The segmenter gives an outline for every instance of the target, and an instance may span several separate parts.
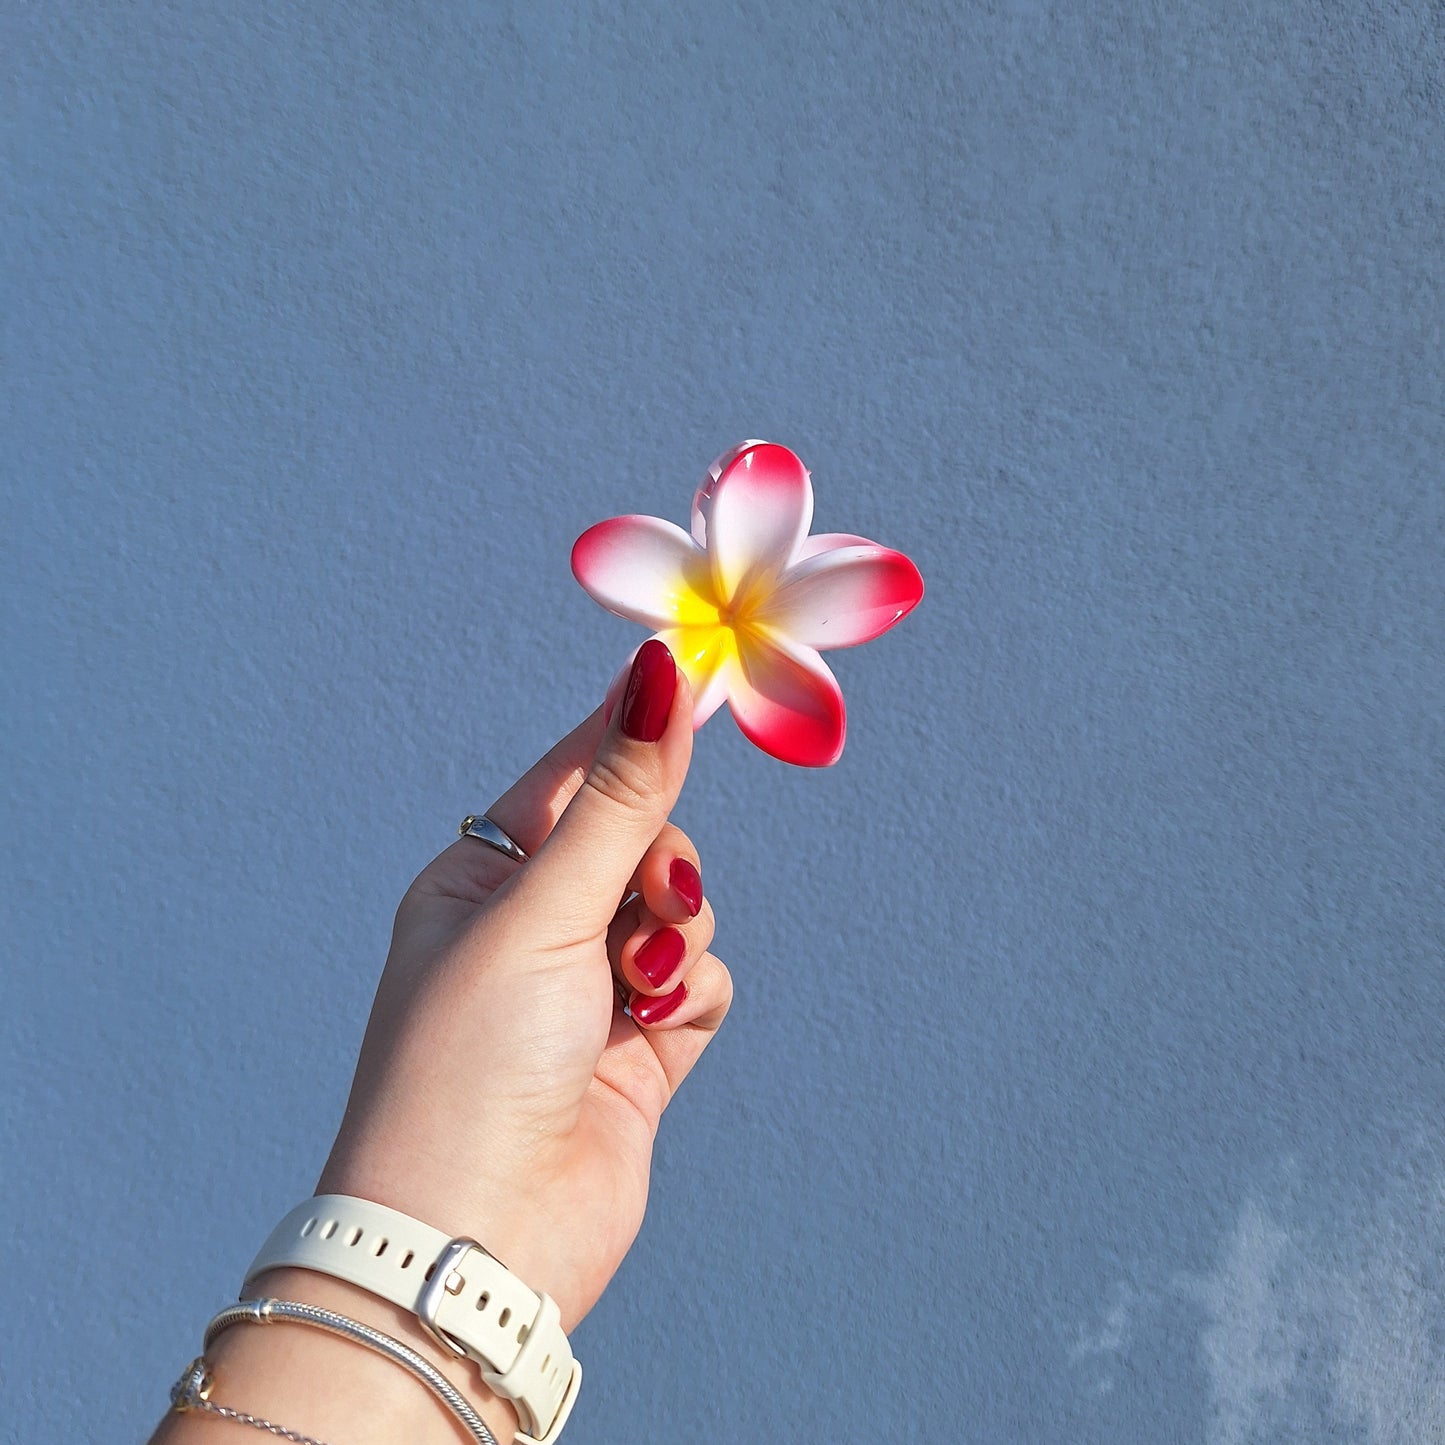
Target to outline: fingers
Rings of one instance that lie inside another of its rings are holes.
[[[657,839],[683,784],[692,752],[691,691],[665,645],[653,639],[643,645],[633,662],[628,683],[599,742],[585,777],[526,867],[519,870],[512,883],[514,902],[545,921],[558,944],[604,933],[650,845]]]
[[[702,954],[694,963],[683,980],[658,998],[635,993],[630,1005],[633,1022],[646,1027],[647,1038],[656,1039],[680,1029],[697,1029],[711,1037],[717,1031],[733,1002],[733,977],[716,954]],[[676,1089],[686,1069],[670,1076]],[[696,1052],[701,1053],[708,1039],[702,1039]]]
[[[639,896],[620,909],[608,933],[608,955],[613,971],[629,993],[644,996],[664,995],[680,982],[706,950],[714,935],[715,923],[711,908],[705,903],[698,915],[678,925],[659,919]]]
[[[695,960],[682,984],[678,985],[679,996],[653,1024],[637,1018],[637,1009],[644,1006],[640,995],[631,1021],[619,1011],[614,1012],[611,1032],[597,1069],[597,1078],[630,1100],[655,1132],[664,1109],[716,1034],[730,1006],[733,994],[732,977],[723,963],[710,952]]]
[[[605,730],[602,708],[598,708],[546,753],[485,812],[529,854],[536,851],[581,785]],[[503,853],[473,838],[463,837],[454,842],[426,867],[413,886],[421,891],[479,904],[521,866]]]
[[[636,657],[636,651],[611,682],[604,703],[559,741],[485,812],[529,854],[536,853],[582,785],[629,680]],[[479,903],[517,871],[519,864],[476,840],[463,838],[452,844],[429,864],[417,881],[422,890]],[[639,879],[631,887],[646,893],[653,907],[667,918],[674,919],[676,909],[659,901],[668,888],[656,870],[670,867],[671,859],[655,855],[651,849],[645,859],[647,886]],[[697,869],[696,853],[680,834],[677,854]],[[696,880],[681,879],[683,895],[696,895]]]
[[[681,924],[697,916],[703,905],[703,887],[697,850],[688,836],[674,824],[668,822],[650,845],[628,883],[629,891],[639,893],[652,913],[667,922]]]
[[[682,982],[667,993],[653,1000],[635,993],[631,1010],[635,1022],[641,1024],[668,1072],[671,1085],[675,1089],[724,1019],[732,1001],[733,987],[730,972],[714,954],[704,953],[693,962]],[[695,1048],[689,1057],[683,1044],[664,1046],[660,1040],[680,1033],[695,1041]]]
[[[547,752],[487,810],[487,814],[529,854],[536,852],[585,778],[606,728],[602,708],[598,708]]]

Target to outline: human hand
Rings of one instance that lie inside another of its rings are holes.
[[[564,739],[487,811],[532,856],[522,865],[472,837],[461,837],[421,872],[401,902],[344,1120],[316,1192],[356,1195],[406,1212],[450,1234],[476,1238],[533,1290],[553,1296],[569,1332],[595,1303],[635,1238],[645,1213],[653,1141],[663,1110],[716,1031],[731,1001],[731,976],[707,948],[713,934],[713,913],[702,896],[696,852],[686,835],[666,820],[686,778],[693,738],[689,685],[661,642],[642,648],[608,725],[601,708]],[[627,1018],[614,991],[614,974],[632,991],[634,1018]]]
[[[714,929],[690,840],[666,820],[685,780],[693,739],[690,687],[661,642],[644,643],[615,707],[599,709],[532,768],[487,813],[532,856],[522,865],[473,838],[463,836],[422,871],[402,900],[344,1118],[316,1192],[353,1195],[395,1208],[454,1236],[474,1237],[534,1291],[552,1296],[569,1333],[594,1304],[638,1233],[647,1197],[652,1145],[663,1110],[718,1028],[731,1002],[731,976],[707,950]],[[459,1427],[396,1366],[348,1342],[312,1330],[225,1330],[208,1353],[230,1402],[317,1437],[369,1441],[460,1439]],[[515,1411],[426,1333],[414,1315],[348,1283],[303,1269],[276,1269],[253,1280],[247,1293],[299,1300],[350,1315],[401,1340],[450,1377],[505,1443],[518,1426]],[[167,1414],[151,1445],[202,1445],[212,1432],[206,1416]],[[631,999],[634,1019],[623,1013],[613,978]]]

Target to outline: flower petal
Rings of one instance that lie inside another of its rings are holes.
[[[800,546],[795,558],[795,563],[840,547],[859,546],[871,547],[877,545],[869,539],[852,534],[820,533],[807,536]]]
[[[726,468],[744,452],[754,447],[769,445],[760,439],[750,439],[736,445],[721,453],[709,467],[694,497],[691,521],[692,536],[699,546],[705,548],[707,543],[707,520],[711,510],[712,490]]]
[[[813,497],[809,474],[800,459],[786,447],[768,443],[756,443],[741,450],[700,488],[693,502],[693,536],[707,548],[719,602],[738,602],[750,589],[767,584],[788,566],[812,523]]]
[[[915,564],[903,554],[871,543],[824,550],[791,568],[754,615],[757,622],[783,633],[792,641],[820,649],[851,647],[876,638],[914,608],[923,597],[923,582]]]
[[[594,599],[613,613],[658,629],[687,619],[712,590],[704,556],[684,530],[667,520],[642,514],[613,518],[589,528],[575,541],[570,560],[575,578]]]
[[[842,693],[833,675],[816,651],[749,631],[738,634],[738,668],[729,690],[729,703],[739,727],[754,744],[782,761],[804,766],[822,767],[836,763],[844,747],[846,719]]]
[[[731,629],[715,626],[671,628],[658,633],[658,638],[668,647],[679,667],[687,676],[693,692],[693,731],[700,728],[727,699],[737,673],[737,649]]]

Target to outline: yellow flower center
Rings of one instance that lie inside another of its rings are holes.
[[[681,635],[679,662],[696,684],[739,656],[749,637],[762,629],[754,619],[756,612],[772,591],[771,579],[759,579],[732,598],[719,600],[709,571],[703,566],[690,571],[674,596],[676,623]]]

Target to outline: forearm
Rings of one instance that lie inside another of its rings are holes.
[[[263,1325],[239,1323],[221,1334],[206,1355],[216,1378],[211,1400],[331,1445],[391,1445],[402,1439],[413,1445],[452,1445],[472,1438],[445,1406],[403,1367],[364,1346],[300,1324],[280,1322]],[[511,1445],[519,1425],[514,1407],[485,1388],[475,1364],[447,1352],[432,1339],[411,1314],[353,1285],[306,1270],[276,1270],[256,1280],[247,1297],[269,1296],[317,1305],[382,1331],[416,1351],[446,1376],[488,1425],[500,1445]],[[168,1414],[152,1438],[151,1445],[214,1445],[221,1426],[234,1436],[237,1427],[201,1411]]]

